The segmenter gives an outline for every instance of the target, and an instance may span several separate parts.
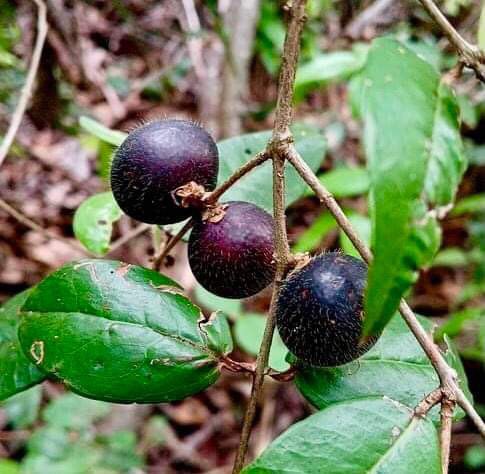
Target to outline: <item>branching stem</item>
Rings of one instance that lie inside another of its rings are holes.
[[[289,127],[292,117],[292,104],[294,83],[300,47],[300,38],[306,16],[305,12],[306,0],[293,0],[289,8],[290,18],[285,40],[280,73],[275,121],[272,138],[267,148],[267,154],[271,156],[273,167],[273,203],[275,227],[274,231],[275,245],[276,273],[268,317],[259,353],[256,362],[256,369],[252,385],[251,393],[245,413],[241,435],[233,469],[233,474],[239,474],[243,467],[249,446],[249,440],[258,403],[261,396],[272,341],[275,328],[276,304],[281,285],[292,259],[287,238],[285,208],[285,177],[284,170],[288,152],[293,140]]]
[[[433,0],[420,0],[420,2],[429,14],[436,22],[440,27],[458,53],[461,62],[466,66],[474,70],[479,80],[485,83],[485,55],[477,45],[469,43],[460,34],[451,24],[445,16],[440,10]]]

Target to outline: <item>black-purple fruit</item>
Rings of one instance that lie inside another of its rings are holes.
[[[278,298],[276,318],[278,331],[283,341],[290,351],[300,360],[314,367],[330,367],[342,365],[356,359],[370,349],[378,338],[373,338],[363,343],[361,341],[363,325],[363,296],[366,283],[367,271],[366,265],[358,259],[338,252],[330,252],[313,258],[302,268],[291,274],[283,285]]]
[[[182,120],[158,120],[140,127],[131,132],[118,149],[113,160],[111,172],[111,185],[114,196],[121,209],[128,215],[137,220],[152,224],[167,224],[182,221],[192,215],[192,210],[180,206],[172,194],[176,189],[190,182],[195,182],[209,191],[215,189],[218,172],[218,149],[212,137],[202,128],[193,122]]]
[[[265,211],[254,204],[238,201],[223,204],[224,212],[222,219],[201,219],[197,221],[190,236],[188,250],[189,262],[192,272],[199,283],[207,290],[219,296],[227,298],[244,298],[254,295],[269,285],[273,279],[275,271],[273,229],[273,218]]]

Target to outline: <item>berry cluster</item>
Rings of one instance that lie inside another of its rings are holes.
[[[216,187],[219,162],[217,146],[210,135],[198,125],[185,120],[160,120],[145,125],[130,133],[118,150],[112,164],[111,181],[114,197],[124,212],[135,219],[148,223],[161,225],[179,222],[191,216],[195,222],[189,241],[188,250],[189,263],[193,273],[200,284],[212,293],[225,298],[244,298],[256,294],[272,282],[275,272],[273,229],[273,219],[267,212],[251,203],[239,201],[206,205],[204,199],[205,193]],[[282,286],[276,305],[276,317],[278,330],[289,350],[303,362],[316,367],[337,366],[357,359],[375,343],[376,338],[362,342],[363,296],[368,269],[360,260],[335,252],[316,256],[302,267],[292,272]]]
[[[245,202],[229,202],[218,205],[209,212],[195,200],[192,206],[190,200],[181,201],[178,191],[192,183],[209,192],[216,187],[219,164],[218,149],[212,137],[202,128],[193,122],[182,120],[158,120],[143,126],[131,132],[116,152],[111,169],[111,183],[114,196],[123,211],[128,215],[143,222],[162,225],[180,222],[192,216],[196,221],[189,240],[189,262],[194,275],[201,285],[218,296],[229,298],[244,298],[256,294],[271,283],[275,271],[273,235],[273,219],[267,212],[253,204]]]

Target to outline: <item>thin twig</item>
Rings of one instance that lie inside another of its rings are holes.
[[[237,170],[224,182],[213,191],[209,194],[205,200],[208,203],[215,203],[222,195],[225,192],[240,179],[246,174],[254,168],[260,165],[266,161],[270,156],[264,151],[256,155],[243,165]]]
[[[22,89],[19,101],[14,112],[9,128],[0,147],[0,167],[6,157],[13,142],[20,125],[33,90],[35,78],[36,77],[48,29],[46,6],[42,0],[33,0],[37,6],[38,11],[37,26],[37,36],[34,49],[25,83]]]
[[[433,407],[440,403],[443,397],[443,391],[441,387],[438,387],[431,392],[415,407],[414,412],[414,417],[424,418]]]
[[[28,228],[37,232],[49,239],[57,240],[62,242],[68,245],[77,251],[80,251],[92,255],[89,251],[75,241],[57,234],[49,230],[44,228],[29,218],[6,202],[2,199],[0,199],[0,208],[13,217],[19,222]]]
[[[440,415],[441,424],[440,435],[441,457],[442,470],[443,474],[448,474],[450,458],[451,439],[453,418],[453,414],[456,403],[454,398],[454,394],[443,390],[443,396],[441,402],[441,410]]]
[[[485,437],[485,424],[458,385],[456,371],[447,364],[439,349],[428,334],[423,328],[407,303],[401,299],[399,310],[403,318],[430,360],[439,377],[442,389],[454,394],[458,403],[474,422],[481,434]],[[347,218],[334,198],[323,185],[293,147],[291,147],[288,159],[306,183],[310,186],[321,201],[325,204],[365,261],[370,264],[372,260],[372,254],[365,244],[358,236]]]
[[[214,204],[221,196],[225,192],[240,179],[250,171],[266,161],[270,156],[264,151],[256,155],[237,170],[224,182],[212,192],[208,194],[204,201],[207,204]],[[160,270],[164,260],[177,243],[181,240],[186,233],[194,224],[193,218],[187,222],[185,226],[161,248],[158,254],[154,259],[152,266],[153,269]]]
[[[185,223],[185,224],[179,231],[176,235],[171,238],[164,246],[159,253],[154,259],[152,264],[152,268],[158,271],[161,267],[163,262],[170,252],[189,230],[193,227],[194,223],[194,219],[192,218]]]
[[[461,61],[468,67],[474,70],[478,78],[483,82],[485,82],[485,55],[477,45],[469,43],[462,37],[443,14],[433,0],[420,0],[421,3],[432,18],[436,21],[458,53]]]
[[[120,237],[111,244],[108,254],[115,251],[127,243],[134,238],[142,234],[150,229],[151,225],[142,223],[124,235]]]
[[[275,227],[276,274],[274,283],[270,308],[260,349],[256,362],[256,370],[253,380],[251,393],[245,413],[241,435],[233,469],[233,474],[238,474],[243,468],[249,445],[249,440],[259,399],[260,399],[276,322],[276,305],[280,288],[287,271],[290,257],[286,228],[285,205],[285,183],[284,166],[289,144],[293,141],[289,127],[292,117],[292,106],[294,82],[300,47],[300,38],[305,18],[305,12],[306,0],[294,0],[290,8],[290,20],[285,39],[283,57],[279,80],[278,98],[272,138],[268,146],[268,153],[273,159],[273,200]]]

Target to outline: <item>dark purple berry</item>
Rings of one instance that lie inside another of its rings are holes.
[[[302,268],[291,273],[281,289],[277,303],[277,328],[282,339],[290,351],[300,360],[315,367],[330,367],[344,364],[356,359],[369,350],[376,341],[377,337],[361,343],[363,320],[363,296],[366,283],[367,267],[361,260],[336,252],[330,252],[313,258]]]
[[[207,191],[213,190],[216,185],[218,170],[218,152],[217,147],[211,136],[202,128],[193,122],[182,120],[158,120],[140,127],[131,132],[118,149],[114,158],[111,171],[111,185],[114,196],[121,209],[128,215],[140,221],[153,224],[165,224],[179,222],[191,216],[192,210],[180,206],[172,194],[176,189],[190,182],[194,182],[205,187]]]
[[[197,221],[190,236],[188,249],[189,263],[193,273],[198,282],[209,291],[219,296],[227,298],[244,298],[254,295],[269,285],[274,277],[275,270],[273,232],[273,219],[267,212],[253,204],[245,202],[236,201],[223,204],[224,213],[222,218],[209,219]]]

